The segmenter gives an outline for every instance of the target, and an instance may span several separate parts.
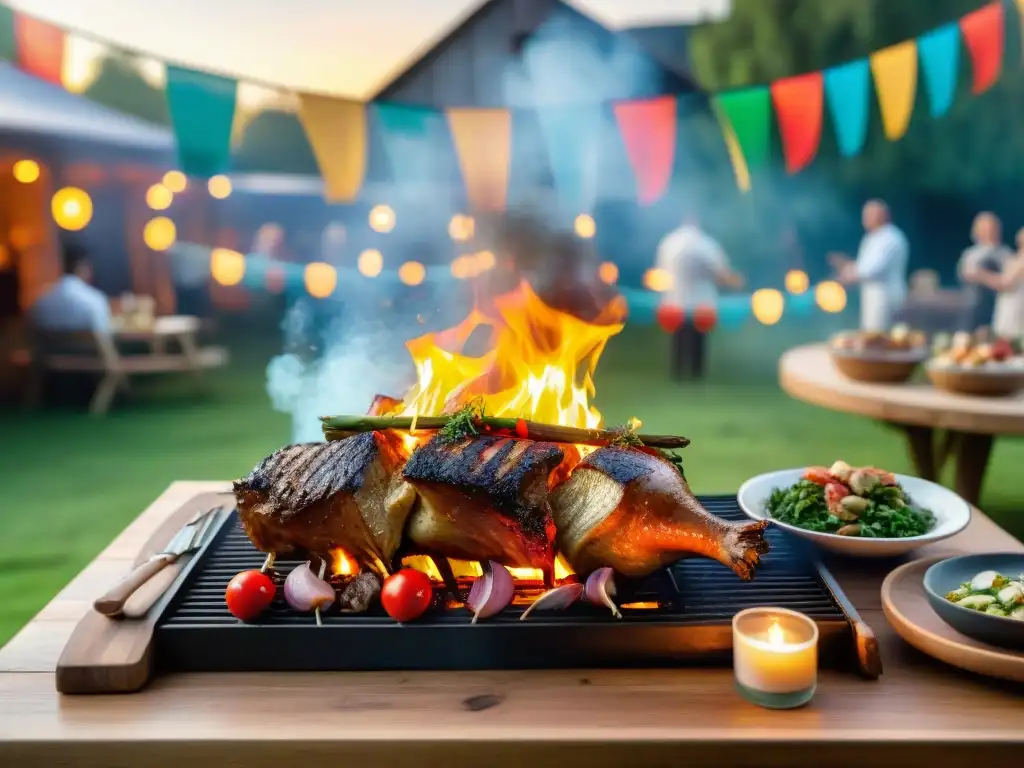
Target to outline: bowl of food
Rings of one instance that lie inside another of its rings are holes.
[[[934,348],[934,355],[926,364],[925,369],[929,378],[937,389],[959,394],[992,397],[1003,397],[1015,394],[1024,388],[1024,355],[1020,354],[1020,348],[1009,340],[1000,338],[988,339],[982,334],[971,334],[963,332],[954,335],[944,344],[945,339],[938,340]]]
[[[929,604],[945,622],[963,634],[991,644],[1020,650],[1024,648],[1024,553],[994,553],[955,557],[935,563],[926,571],[923,582]]]
[[[831,466],[781,470],[757,476],[745,482],[738,492],[738,502],[745,514],[754,519],[771,521],[780,528],[833,553],[857,557],[893,557],[905,554],[924,545],[948,538],[963,530],[970,523],[971,506],[955,493],[936,483],[871,467],[853,467],[840,460]]]
[[[837,369],[846,377],[855,381],[877,383],[902,383],[909,379],[918,365],[928,357],[927,339],[923,333],[903,325],[895,327],[889,332],[846,331],[832,338],[829,345],[832,359]]]

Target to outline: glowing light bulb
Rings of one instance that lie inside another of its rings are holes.
[[[305,286],[309,294],[314,298],[323,299],[329,297],[334,291],[337,285],[337,272],[332,265],[322,262],[313,262],[306,265],[304,273]]]
[[[478,253],[475,258],[477,266],[480,272],[488,271],[496,266],[496,259],[494,254],[490,251],[485,250]]]
[[[415,286],[420,284],[425,280],[426,272],[424,265],[415,261],[410,261],[401,265],[399,269],[399,279],[405,284],[409,286]]]
[[[470,216],[462,214],[455,214],[450,221],[448,231],[452,240],[459,242],[465,242],[473,237],[475,229],[475,220]]]
[[[18,160],[14,165],[12,170],[14,178],[21,183],[27,184],[35,182],[40,176],[41,172],[39,164],[33,160],[29,159]]]
[[[231,286],[239,284],[244,277],[246,269],[246,259],[240,252],[225,248],[216,248],[212,250],[210,263],[211,275],[215,282],[224,286]]]
[[[394,228],[396,219],[394,211],[388,205],[378,205],[371,209],[369,216],[369,225],[375,231],[381,233],[388,233]]]
[[[92,217],[93,209],[91,198],[84,190],[73,187],[65,187],[55,193],[51,201],[51,209],[54,220],[63,230],[76,231],[86,228]]]
[[[162,181],[163,185],[169,189],[173,194],[178,194],[184,191],[187,187],[187,178],[181,171],[175,170],[171,170],[164,174]]]
[[[660,268],[651,268],[646,271],[643,277],[643,286],[649,290],[657,292],[663,292],[667,291],[671,288],[673,283],[672,276],[667,270]]]
[[[751,305],[754,316],[761,323],[767,325],[773,325],[781,319],[784,309],[784,297],[777,289],[760,289],[751,296]]]
[[[577,216],[574,222],[574,229],[578,237],[585,239],[591,239],[596,233],[596,225],[594,219],[588,214],[583,213]]]
[[[845,289],[840,283],[833,281],[825,281],[816,285],[815,294],[815,299],[817,304],[823,311],[831,313],[839,313],[845,308],[847,301],[847,297]]]
[[[146,196],[146,204],[153,210],[159,211],[167,209],[173,203],[174,194],[169,188],[162,184],[154,184],[147,189]]]
[[[229,178],[223,175],[215,175],[208,180],[208,190],[210,195],[216,199],[226,199],[232,192],[232,184]]]
[[[598,275],[601,280],[608,285],[612,285],[617,282],[619,275],[619,268],[612,262],[604,262],[599,266]]]
[[[146,223],[143,232],[143,239],[147,247],[155,251],[165,251],[176,242],[176,227],[173,221],[166,217],[161,216],[153,219]]]
[[[789,270],[785,276],[785,286],[787,291],[792,294],[797,295],[805,293],[809,287],[809,277],[803,270]]]
[[[358,258],[357,265],[359,272],[366,277],[372,278],[377,276],[381,273],[383,264],[383,257],[379,250],[373,249],[368,249],[361,252]]]

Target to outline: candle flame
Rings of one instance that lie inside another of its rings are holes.
[[[768,643],[774,646],[781,646],[785,644],[785,635],[780,625],[776,619],[768,629]]]

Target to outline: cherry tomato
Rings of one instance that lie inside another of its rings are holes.
[[[429,577],[417,570],[410,568],[404,568],[386,579],[381,589],[381,602],[388,615],[400,622],[412,621],[422,615],[431,604],[433,588]]]
[[[808,480],[816,484],[824,486],[835,481],[835,479],[830,473],[828,468],[824,467],[810,467],[804,470],[804,479]]]
[[[825,498],[826,504],[831,511],[845,497],[851,495],[851,489],[842,483],[832,482],[825,486]]]
[[[258,570],[241,571],[230,582],[225,593],[225,599],[229,610],[236,618],[246,621],[254,619],[269,606],[276,593],[276,585],[268,575]]]

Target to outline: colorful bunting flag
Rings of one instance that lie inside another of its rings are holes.
[[[309,140],[324,180],[324,197],[329,202],[350,202],[356,199],[364,180],[367,163],[368,129],[365,103],[310,94],[300,94],[298,114]]]
[[[502,211],[506,207],[512,151],[512,115],[507,109],[448,109],[447,114],[448,123],[471,207],[479,211]]]
[[[382,142],[392,171],[392,177],[398,182],[419,184],[437,182],[440,177],[440,148],[449,142],[443,113],[427,108],[387,103],[373,104],[374,120],[381,133]]]
[[[769,156],[770,115],[771,111],[770,94],[767,87],[759,86],[717,94],[713,99],[732,128],[735,139],[744,157],[748,169],[765,165]]]
[[[869,65],[867,59],[862,59],[828,69],[824,74],[825,93],[840,152],[843,156],[850,157],[857,155],[862,149],[866,138],[869,114]]]
[[[1018,10],[1018,14],[1021,24],[1021,28],[1020,39],[1024,40],[1024,0],[1016,0]],[[1022,61],[1024,63],[1024,45],[1021,45]]]
[[[187,174],[201,176],[213,176],[228,170],[230,163],[230,145],[236,104],[237,84],[235,80],[179,67],[168,65],[166,69],[166,97],[172,125],[177,139],[180,169]]]
[[[884,132],[888,140],[897,140],[905,134],[909,126],[915,100],[917,81],[917,49],[915,40],[910,40],[879,50],[870,56],[870,64],[874,79],[881,113]]]
[[[823,116],[823,72],[814,72],[779,80],[772,83],[770,91],[776,114],[787,171],[793,174],[805,168],[816,155],[820,144]]]
[[[638,201],[641,205],[649,205],[661,197],[670,184],[674,164],[677,133],[677,99],[671,95],[647,100],[617,103],[614,107],[614,114],[623,139],[629,160],[637,179]]]
[[[931,117],[939,117],[945,114],[952,105],[956,90],[959,69],[960,33],[957,23],[950,23],[923,35],[918,40],[918,49],[925,82],[929,97]]]
[[[5,5],[0,4],[0,59],[8,61],[14,61],[17,55],[17,51],[15,37],[15,13],[12,9]]]
[[[62,85],[65,38],[63,30],[46,22],[15,12],[14,19],[14,27],[18,66],[27,73],[57,85]]]
[[[729,157],[733,168],[738,188],[743,192],[751,190],[751,175],[744,155],[731,124],[720,108],[712,100],[712,107],[721,128]]]
[[[559,198],[566,208],[566,212],[573,215],[593,211],[597,195],[597,187],[600,140],[603,117],[603,107],[598,105],[545,106],[537,110],[538,118],[548,151],[549,163]]]
[[[977,95],[989,89],[998,80],[1001,70],[1004,50],[1005,26],[1005,14],[1002,0],[997,0],[963,17],[960,21],[960,28],[973,65],[973,93]]]

